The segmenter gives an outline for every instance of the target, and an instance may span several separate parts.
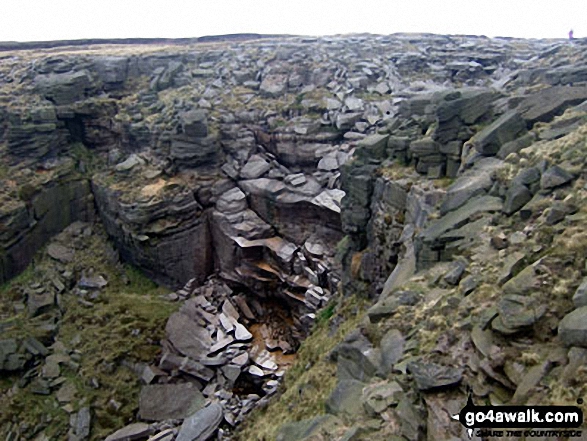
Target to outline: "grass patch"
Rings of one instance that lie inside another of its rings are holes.
[[[108,259],[108,246],[104,236],[99,233],[83,239],[87,247],[76,249],[76,260],[68,265],[77,278],[90,268],[107,279],[109,283],[89,308],[72,291],[61,294],[59,329],[53,340],[62,342],[71,357],[72,363],[61,363],[61,377],[76,387],[75,399],[71,403],[74,410],[90,405],[92,414],[92,427],[91,440],[100,440],[116,430],[132,422],[138,407],[139,379],[132,367],[140,363],[152,363],[160,351],[160,341],[164,336],[167,319],[179,306],[163,298],[168,290],[152,282],[137,269],[130,266],[117,264]],[[23,372],[0,382],[0,436],[6,435],[12,422],[28,425],[27,437],[42,431],[51,439],[66,439],[69,426],[69,415],[56,400],[55,389],[49,396],[35,395],[30,385],[23,387],[15,387]],[[49,281],[55,264],[40,250],[35,268],[30,267],[16,278],[0,287],[0,298],[3,304],[3,313],[9,313],[13,302],[21,301],[22,289],[31,283]],[[3,338],[35,336],[37,321],[48,317],[29,319],[24,311],[3,321]],[[42,363],[34,368],[41,371]]]

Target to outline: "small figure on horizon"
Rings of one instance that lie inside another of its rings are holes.
[[[574,32],[572,28],[569,32],[569,40],[573,40],[574,38]]]

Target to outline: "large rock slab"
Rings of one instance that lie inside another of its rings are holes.
[[[446,366],[433,363],[426,363],[417,361],[408,364],[408,370],[413,376],[419,390],[424,391],[439,388],[447,387],[456,385],[461,381],[463,373],[463,369]]]
[[[124,427],[118,430],[107,437],[106,437],[105,441],[130,441],[139,440],[143,439],[152,433],[152,429],[148,424],[142,423],[135,423]]]
[[[497,154],[501,146],[508,142],[512,141],[526,133],[526,124],[519,113],[512,111],[503,115],[494,122],[475,135],[470,141],[476,150],[480,153],[487,156]]]
[[[217,403],[213,403],[208,406],[198,411],[185,419],[179,431],[176,441],[206,441],[210,439],[222,421],[223,417],[223,409],[221,405]]]
[[[558,332],[560,338],[565,345],[572,346],[587,347],[587,306],[583,306],[578,308],[565,316],[559,324]]]
[[[567,108],[587,100],[587,86],[556,86],[541,90],[527,98],[518,106],[517,110],[530,128],[535,122],[547,122],[553,119],[557,115],[561,114]]]
[[[168,320],[166,327],[166,332],[169,340],[178,351],[187,356],[195,360],[199,360],[207,355],[212,344],[212,340],[209,331],[198,324],[188,316],[180,312],[176,312]]]
[[[439,219],[431,223],[429,227],[421,233],[420,238],[426,242],[433,242],[440,238],[445,233],[453,229],[462,226],[472,215],[484,212],[501,211],[503,204],[500,198],[489,196],[482,196],[471,200],[460,208],[447,214]]]
[[[357,416],[363,412],[363,408],[361,400],[365,384],[359,381],[351,379],[339,381],[334,390],[326,402],[326,411],[335,415],[341,415],[343,414]]]
[[[193,383],[184,383],[182,384],[148,385],[143,387],[140,394],[139,401],[139,417],[145,420],[154,421],[160,421],[168,419],[183,419],[196,412],[204,406],[205,398]]]

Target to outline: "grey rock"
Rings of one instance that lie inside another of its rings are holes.
[[[205,403],[205,398],[193,383],[184,383],[182,384],[149,385],[142,387],[139,399],[139,415],[141,419],[152,421],[160,421],[168,419],[178,419],[185,418],[202,408]]]
[[[419,390],[424,391],[444,387],[454,386],[460,382],[462,378],[463,370],[459,368],[455,368],[432,363],[426,363],[418,361],[408,363],[408,370],[413,376]]]
[[[483,330],[480,326],[475,326],[471,332],[471,339],[473,343],[477,349],[483,356],[488,357],[493,346],[493,333],[489,330]]]
[[[330,154],[324,157],[320,160],[318,164],[318,168],[319,170],[328,171],[333,171],[338,169],[339,167],[338,161],[335,154],[332,155]]]
[[[213,403],[193,414],[184,420],[177,436],[176,441],[207,441],[212,437],[222,421],[223,417],[223,409],[221,405],[217,403]]]
[[[262,156],[258,155],[253,155],[241,169],[240,174],[243,179],[255,179],[259,178],[267,172],[271,167],[270,163],[265,160]]]
[[[357,149],[354,154],[360,158],[375,158],[380,159],[384,157],[389,135],[374,134],[367,137],[361,140],[357,144]]]
[[[487,113],[493,100],[496,96],[495,92],[485,89],[464,89],[460,90],[449,90],[444,93],[444,99],[441,101],[436,110],[436,115],[441,127],[442,124],[450,121],[457,117],[465,124],[470,125],[478,121],[481,117]]]
[[[562,112],[567,108],[580,103],[587,99],[587,86],[556,86],[541,90],[532,95],[527,98],[519,105],[518,110],[530,128],[535,123],[540,121],[545,122],[549,121]]]
[[[207,121],[207,113],[203,110],[194,110],[183,113],[181,116],[181,126],[183,133],[191,137],[204,138],[208,136]]]
[[[482,130],[473,137],[470,142],[478,152],[484,155],[495,155],[504,144],[513,140],[526,133],[526,123],[517,112],[512,111],[503,115],[487,127]]]
[[[166,330],[168,338],[175,348],[183,354],[196,360],[208,353],[212,342],[209,332],[204,328],[199,325],[189,317],[181,312],[176,312],[169,318],[166,326]]]
[[[399,306],[403,305],[414,306],[421,300],[422,296],[414,291],[403,290],[405,291],[398,291],[387,297],[381,299],[366,311],[371,321],[375,323],[393,314]]]
[[[133,153],[124,161],[120,163],[115,166],[115,170],[119,172],[125,172],[130,170],[137,166],[145,165],[145,161],[138,155]]]
[[[456,261],[451,264],[451,269],[444,275],[443,280],[450,285],[457,286],[465,271],[466,267],[465,262]]]
[[[573,303],[576,308],[587,306],[587,277],[584,277],[579,286],[572,297]]]
[[[91,415],[89,407],[82,407],[77,413],[72,415],[70,419],[71,432],[72,432],[76,440],[84,440],[88,438],[90,434],[91,422]]]
[[[354,124],[362,118],[362,113],[342,113],[337,115],[335,123],[337,130],[347,130],[351,128]]]
[[[537,386],[545,375],[549,372],[552,366],[551,362],[548,360],[540,364],[533,366],[525,373],[512,398],[512,404],[518,404],[525,403],[531,390]]]
[[[228,380],[232,383],[234,383],[240,375],[241,373],[241,368],[237,366],[230,364],[229,365],[223,366],[221,370],[223,374],[226,378]]]
[[[217,210],[223,213],[230,214],[241,212],[247,208],[247,203],[246,196],[237,186],[221,195],[216,204]]]
[[[500,148],[496,156],[501,159],[505,159],[509,154],[513,153],[517,153],[521,150],[532,145],[535,140],[535,135],[532,133],[528,133],[520,137],[511,141],[504,143]]]
[[[530,167],[522,170],[516,175],[512,181],[513,184],[524,185],[530,188],[534,184],[540,181],[541,177],[540,170],[536,167]]]
[[[541,189],[546,190],[550,190],[568,183],[574,179],[573,175],[568,172],[559,166],[555,165],[546,170],[542,175],[540,181],[540,185]]]
[[[53,292],[46,291],[38,293],[34,292],[29,292],[27,300],[27,304],[28,312],[30,317],[34,317],[43,313],[47,311],[52,308],[55,304],[55,295]]]
[[[7,369],[8,365],[9,359],[17,355],[16,354],[18,349],[18,345],[16,339],[5,339],[0,341],[0,370],[16,370],[14,369]]]
[[[344,105],[352,112],[359,111],[363,110],[363,100],[360,99],[352,96],[345,98]]]
[[[458,208],[465,204],[472,198],[486,193],[491,187],[493,183],[490,173],[484,172],[481,170],[470,173],[467,173],[456,180],[447,190],[446,199],[442,204],[440,209],[442,214],[445,214]]]
[[[149,437],[147,441],[172,441],[174,440],[177,433],[177,429],[173,428],[171,428],[162,431],[150,437]]]
[[[459,285],[460,290],[464,297],[472,293],[477,287],[479,282],[478,281],[474,276],[470,275],[461,280],[460,284]]]
[[[559,322],[558,333],[559,337],[566,346],[570,346],[587,347],[587,306],[581,306],[568,314]]]
[[[492,322],[493,328],[501,332],[508,333],[508,331],[514,331],[531,326],[539,320],[546,313],[546,306],[536,299],[531,297],[513,294],[507,294],[502,296],[498,304],[498,309],[499,315],[498,319]]]
[[[287,75],[283,74],[269,74],[262,79],[259,89],[264,95],[276,97],[284,93],[286,89],[287,85]]]
[[[39,91],[43,96],[57,105],[70,104],[85,98],[92,88],[91,78],[89,72],[83,70],[78,72],[56,73],[45,75],[37,75],[35,79]]]
[[[523,268],[524,262],[526,257],[525,253],[519,252],[514,252],[509,254],[505,257],[503,265],[502,270],[499,275],[497,281],[499,285],[502,285],[513,277],[517,273]]]
[[[545,221],[547,225],[554,225],[564,220],[568,213],[570,214],[571,209],[563,203],[556,201],[552,206],[545,210]]]
[[[327,412],[336,415],[348,415],[357,416],[364,412],[361,399],[365,385],[363,382],[351,379],[340,380],[326,402],[325,405]]]
[[[519,210],[525,205],[532,199],[532,194],[525,185],[512,185],[508,190],[505,196],[505,201],[503,205],[503,212],[509,216],[515,213]]]
[[[578,347],[571,347],[568,352],[568,357],[569,363],[564,369],[562,377],[563,384],[569,385],[575,382],[580,369],[587,365],[587,349]]]
[[[362,399],[363,406],[367,414],[374,417],[386,410],[390,406],[398,404],[404,394],[402,387],[397,382],[393,381],[394,382],[383,382],[370,385],[364,388]]]
[[[394,365],[403,358],[404,350],[405,340],[400,331],[396,329],[391,329],[383,336],[380,343],[382,363],[382,369],[385,374],[387,374],[391,372]]]
[[[381,354],[379,350],[374,348],[368,340],[362,335],[355,333],[351,333],[345,340],[345,341],[337,346],[334,351],[338,358],[337,366],[338,378],[342,380],[347,379],[354,379],[360,381],[364,381],[374,376],[380,368],[381,362]]]
[[[131,441],[143,439],[148,436],[152,433],[152,429],[148,424],[142,423],[133,423],[118,430],[107,437],[106,437],[105,441]]]
[[[457,228],[462,225],[468,219],[475,214],[484,212],[501,211],[503,206],[501,199],[490,196],[483,196],[473,199],[458,209],[449,213],[437,220],[433,222],[421,233],[420,238],[426,242],[432,242],[436,240],[451,229]]]
[[[241,324],[236,322],[235,327],[235,339],[238,341],[247,341],[251,340],[254,336]]]
[[[51,243],[47,248],[47,252],[50,257],[62,263],[69,263],[73,261],[74,257],[74,250],[59,244]]]
[[[396,412],[400,421],[400,432],[403,437],[411,441],[416,441],[421,439],[421,434],[424,425],[422,417],[418,413],[416,409],[408,398],[404,397],[396,407]]]
[[[537,276],[535,267],[533,265],[529,265],[521,271],[514,277],[505,283],[502,288],[503,292],[507,294],[513,294],[525,296],[533,293],[540,285],[540,283]]]
[[[82,277],[77,285],[82,289],[102,289],[108,285],[108,282],[103,276],[99,275],[98,276]]]

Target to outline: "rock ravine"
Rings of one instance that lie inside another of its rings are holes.
[[[0,435],[9,440],[205,441],[211,439],[346,440],[375,439],[419,440],[468,439],[464,428],[449,418],[463,407],[469,391],[479,404],[573,404],[587,393],[587,378],[583,368],[587,355],[587,219],[585,211],[587,144],[587,41],[575,41],[400,34],[321,37],[237,36],[200,41],[128,42],[47,47],[2,46],[0,56],[0,270],[1,291],[0,352],[1,396]],[[143,280],[136,269],[165,289]]]

